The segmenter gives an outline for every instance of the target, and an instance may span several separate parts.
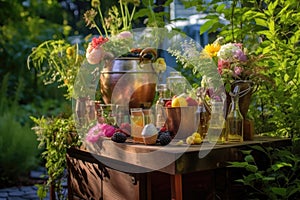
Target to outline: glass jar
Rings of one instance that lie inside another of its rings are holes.
[[[115,106],[115,104],[98,104],[98,103],[95,105],[97,114],[97,119],[98,123],[104,123],[112,125],[115,125],[116,123]]]
[[[211,114],[210,118],[208,131],[207,134],[208,140],[210,143],[214,143],[221,144],[226,143],[225,121],[224,108],[224,102],[214,101],[211,103]]]
[[[144,116],[143,109],[141,108],[132,108],[131,110],[130,108],[131,116],[131,136],[132,136],[134,141],[143,142],[141,134],[145,123],[144,120]]]
[[[118,104],[117,106],[116,104],[116,122],[118,126],[120,126],[125,123],[130,123],[130,119],[129,108],[130,107]]]
[[[182,94],[186,92],[186,79],[182,76],[180,72],[174,71],[172,72],[170,72],[170,76],[167,79],[167,86],[168,92],[167,96],[169,97],[173,97],[174,95],[178,95]]]
[[[166,98],[167,86],[166,84],[159,84],[157,87],[157,91],[159,95],[159,97],[156,103],[155,109],[156,119],[156,123],[155,123],[157,128],[160,128],[164,126],[166,119],[166,115],[164,111],[164,107]]]
[[[142,110],[144,117],[144,126],[147,124],[152,124],[150,123],[154,124],[154,120],[153,113],[152,109],[144,109]]]

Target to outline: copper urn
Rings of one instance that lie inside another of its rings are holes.
[[[100,89],[103,99],[106,104],[111,104],[127,105],[131,108],[150,108],[153,102],[155,96],[157,80],[157,74],[154,68],[154,61],[156,58],[156,51],[152,48],[145,48],[137,54],[132,54],[129,56],[122,56],[114,59],[106,63],[104,68],[100,74]]]

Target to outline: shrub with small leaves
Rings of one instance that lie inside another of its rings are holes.
[[[61,182],[63,176],[66,168],[66,152],[68,148],[73,147],[78,147],[82,144],[77,133],[73,117],[65,118],[60,116],[53,118],[43,118],[45,117],[37,118],[31,117],[31,119],[38,125],[32,129],[34,129],[38,138],[40,148],[45,148],[41,156],[46,160],[45,168],[46,167],[49,178],[48,177],[47,185],[39,188],[38,194],[44,195],[49,187],[54,187],[59,199],[63,198]]]
[[[235,181],[242,183],[245,186],[247,191],[243,194],[247,194],[247,198],[256,199],[300,199],[300,192],[299,188],[300,184],[300,156],[294,153],[292,147],[286,147],[281,149],[269,147],[253,146],[251,150],[241,151],[244,155],[244,161],[240,162],[229,162],[229,167],[240,168],[244,169],[245,173],[244,172],[243,177]],[[260,162],[263,160],[265,162]]]

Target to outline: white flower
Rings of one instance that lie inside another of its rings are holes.
[[[217,55],[219,59],[221,59],[229,61],[233,61],[234,56],[236,52],[240,50],[240,48],[234,44],[232,43],[227,43],[229,44],[222,45]]]

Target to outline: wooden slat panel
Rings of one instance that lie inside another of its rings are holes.
[[[94,163],[68,156],[67,157],[69,178],[68,189],[69,195],[69,199],[110,199],[114,200],[129,199],[134,199],[138,200],[143,199],[147,199],[141,195],[146,195],[146,192],[140,191],[144,187],[140,187],[141,181],[144,186],[145,180],[142,178],[143,174],[132,175],[121,172],[111,169],[100,163],[92,162]],[[86,157],[90,161],[94,159]]]

